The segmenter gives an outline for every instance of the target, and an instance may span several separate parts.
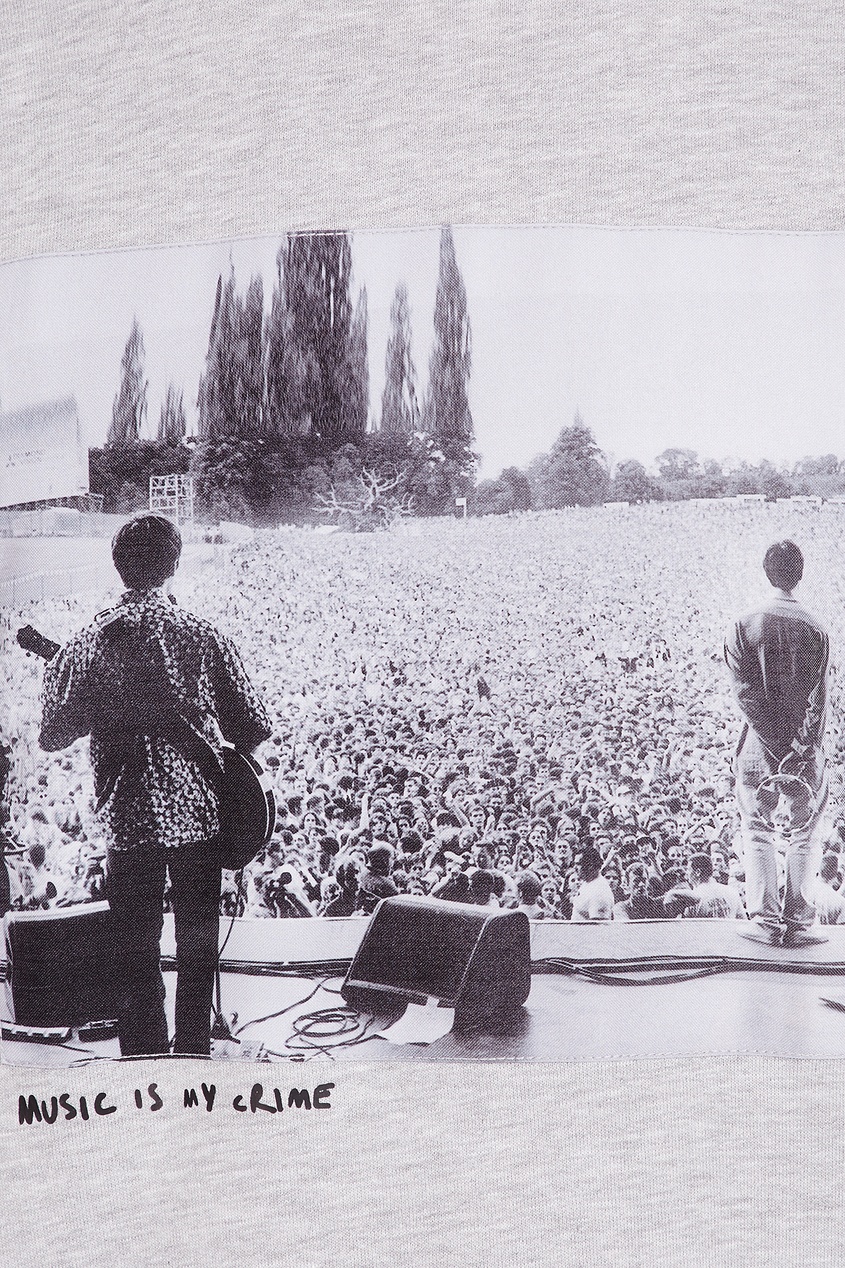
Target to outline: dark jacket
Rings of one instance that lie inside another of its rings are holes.
[[[797,768],[813,761],[821,746],[825,726],[829,645],[827,633],[818,621],[793,599],[776,597],[771,602],[737,622],[725,642],[725,659],[731,673],[736,697],[747,724],[738,746],[742,749],[750,727],[776,767],[788,756],[794,757]]]

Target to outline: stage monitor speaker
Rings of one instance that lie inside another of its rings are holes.
[[[485,908],[430,898],[399,896],[383,900],[375,911],[343,985],[342,994],[350,1005],[363,1012],[384,1013],[400,1002],[424,1003],[435,998],[441,1006],[454,1008],[456,1029],[482,1029],[520,1008],[527,999],[531,988],[530,927],[526,913]]]
[[[108,902],[98,902],[63,909],[32,912],[9,912],[5,918],[7,963],[6,988],[8,1019],[19,1025],[40,1028],[79,1026],[94,1021],[114,1019],[117,1015],[112,932]]]

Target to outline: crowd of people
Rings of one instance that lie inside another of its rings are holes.
[[[202,572],[176,576],[178,600],[231,635],[272,716],[274,732],[259,754],[272,777],[279,817],[271,844],[240,874],[225,874],[223,914],[263,917],[345,916],[370,913],[381,898],[403,892],[486,906],[519,907],[535,920],[743,918],[743,853],[730,764],[739,726],[721,650],[729,622],[761,596],[760,562],[770,540],[788,535],[800,543],[808,563],[801,597],[827,623],[833,651],[830,710],[831,795],[821,870],[814,897],[820,922],[845,922],[842,698],[836,662],[845,641],[845,582],[837,564],[843,507],[711,503],[598,508],[463,521],[408,521],[373,536],[268,529]],[[38,749],[41,664],[14,644],[15,628],[26,621],[60,643],[109,601],[103,593],[32,604],[23,612],[2,614],[2,739],[10,751],[5,833],[12,906],[25,910],[101,899],[105,883],[105,843],[94,809],[86,740],[56,755]]]

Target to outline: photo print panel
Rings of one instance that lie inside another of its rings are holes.
[[[2,758],[3,1062],[31,1067],[186,1053],[218,1060],[545,1060],[751,1052],[791,1056],[845,1056],[845,792],[841,770],[845,493],[845,236],[688,231],[448,226],[404,231],[296,233],[198,246],[38,258],[0,267]]]

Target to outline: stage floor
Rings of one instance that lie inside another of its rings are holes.
[[[423,1061],[568,1060],[676,1055],[758,1054],[813,1058],[845,1056],[845,929],[824,929],[829,940],[822,945],[793,951],[765,947],[745,940],[734,922],[690,921],[632,925],[533,927],[532,945],[536,969],[528,1002],[499,1035],[448,1033],[430,1045],[394,1044],[369,1032],[362,1042],[322,1051],[320,1039],[300,1037],[304,1017],[320,1010],[344,1007],[339,991],[343,979],[301,969],[286,977],[282,968],[269,975],[245,961],[221,975],[222,1007],[225,1016],[238,1015],[232,1027],[240,1043],[222,1043],[217,1054],[223,1059],[306,1059]],[[65,1046],[3,1040],[3,1061],[28,1066],[65,1065],[98,1057],[118,1057],[116,1039],[91,1043],[72,1037]],[[171,1013],[176,975],[170,970],[164,974]],[[692,980],[648,981],[697,974]],[[355,1029],[337,1038],[356,1038]],[[552,958],[564,971],[553,971]],[[307,922],[312,936],[317,922]]]

